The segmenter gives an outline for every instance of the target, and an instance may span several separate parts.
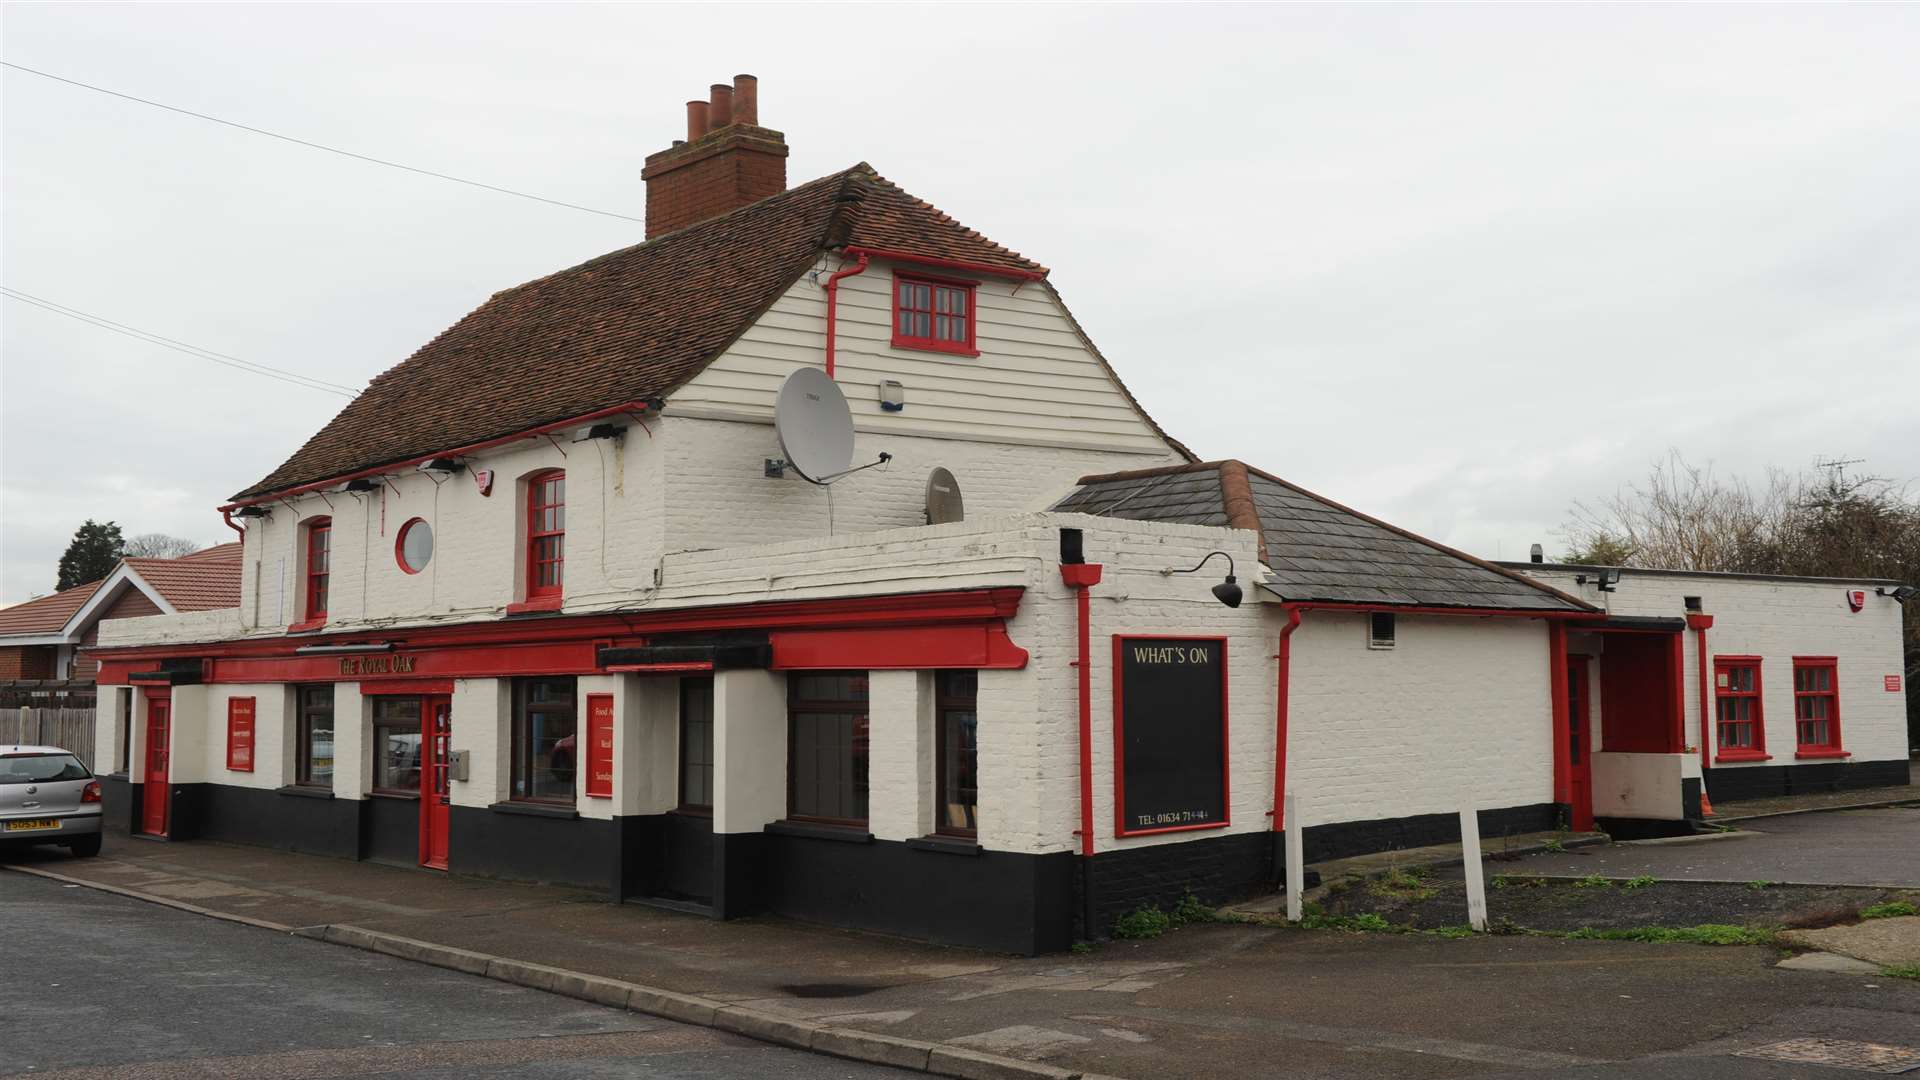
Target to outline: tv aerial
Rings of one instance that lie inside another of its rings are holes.
[[[819,368],[803,367],[790,374],[777,394],[775,408],[775,429],[784,459],[766,461],[766,474],[781,477],[789,466],[804,480],[823,487],[840,477],[891,461],[891,454],[882,452],[874,462],[851,467],[854,444],[854,431],[850,408],[839,386]]]
[[[936,525],[963,521],[964,512],[962,495],[958,482],[950,471],[943,467],[935,467],[930,474],[927,483],[925,512],[927,525]]]

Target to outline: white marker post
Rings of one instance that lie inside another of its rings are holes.
[[[1285,838],[1285,869],[1287,892],[1287,917],[1290,922],[1299,922],[1302,917],[1302,894],[1304,886],[1304,869],[1302,829],[1295,792],[1289,790],[1284,796],[1283,806]]]
[[[1460,817],[1462,851],[1466,885],[1469,922],[1474,930],[1484,932],[1488,926],[1488,919],[1483,868],[1476,812],[1468,801],[1461,806]]]

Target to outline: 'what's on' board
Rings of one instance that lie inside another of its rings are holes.
[[[1212,662],[1212,650],[1206,646],[1133,646],[1132,657],[1136,664],[1204,664]]]

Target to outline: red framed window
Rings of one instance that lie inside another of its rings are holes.
[[[1715,657],[1716,759],[1726,761],[1766,759],[1761,664],[1759,657]]]
[[[1794,684],[1796,747],[1797,757],[1842,756],[1837,670],[1837,659],[1832,657],[1795,657],[1794,662]]]
[[[330,542],[331,520],[323,517],[315,519],[307,525],[306,535],[305,580],[305,622],[315,624],[325,622],[328,612],[330,569]]]
[[[894,280],[892,345],[896,347],[946,352],[970,356],[979,355],[975,343],[975,283],[914,275],[897,274]]]
[[[560,470],[548,470],[528,478],[528,519],[526,545],[527,559],[526,596],[528,600],[557,599],[562,595],[564,576],[565,512],[565,473]]]

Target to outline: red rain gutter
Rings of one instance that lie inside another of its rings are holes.
[[[234,530],[241,538],[244,541],[246,533],[244,528],[233,521],[231,515],[231,509],[221,509],[223,521],[227,527]]]
[[[285,489],[277,490],[227,504],[219,508],[223,513],[247,506],[327,488],[356,479],[380,475],[411,467],[436,458],[457,457],[521,440],[536,438],[551,432],[616,415],[652,411],[654,407],[643,401],[636,401],[599,410],[476,443],[437,451]]]
[[[1093,795],[1090,638],[1090,587],[1100,582],[1103,568],[1101,564],[1063,564],[1060,568],[1063,581],[1076,592],[1078,624],[1078,650],[1075,665],[1078,670],[1081,826],[1079,830],[1082,855],[1089,858],[1094,854]]]
[[[860,257],[863,265],[868,258],[878,258],[967,273],[1008,278],[1025,281],[1040,281],[1047,276],[1045,272],[1003,267],[905,252],[854,246],[844,248],[847,254]]]
[[[837,306],[837,286],[841,279],[863,273],[869,266],[869,255],[864,252],[858,252],[858,261],[853,267],[840,270],[829,276],[825,288],[827,300],[825,351],[825,373],[831,379],[835,377]],[[856,253],[854,249],[848,249],[850,254]]]
[[[1272,831],[1279,834],[1284,828],[1284,802],[1287,756],[1291,646],[1291,636],[1301,623],[1303,610],[1299,605],[1283,605],[1287,616],[1287,624],[1281,629],[1277,655],[1276,757],[1273,792]]]
[[[1688,614],[1686,618],[1687,624],[1695,632],[1698,657],[1700,718],[1699,723],[1699,750],[1703,772],[1702,785],[1704,792],[1705,770],[1711,768],[1711,727],[1710,718],[1709,667],[1706,631],[1714,625],[1714,616],[1705,614]]]

